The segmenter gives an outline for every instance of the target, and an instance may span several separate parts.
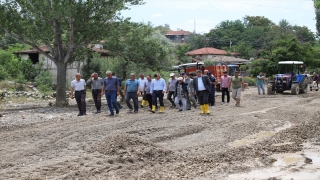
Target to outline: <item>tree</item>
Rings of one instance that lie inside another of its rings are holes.
[[[164,35],[168,32],[166,31],[170,31],[170,26],[167,24],[163,25],[165,26],[160,25],[154,28],[157,33],[157,31]]]
[[[205,47],[207,47],[208,43],[207,45],[208,37],[207,39],[205,35],[198,34],[190,34],[192,35],[188,35],[188,37],[185,42],[189,45],[189,49],[190,51],[192,50],[199,49]]]
[[[170,63],[172,51],[172,43],[166,37],[159,33],[153,33],[154,29],[149,25],[138,23],[122,22],[117,31],[113,31],[113,35],[105,39],[105,46],[111,53],[114,56],[122,58],[121,64],[118,66],[121,67],[121,75],[118,75],[124,79],[128,77],[128,73],[129,67],[136,66],[143,69],[150,69],[154,71],[158,71],[162,69],[166,69],[170,67]]]
[[[316,28],[319,36],[320,32],[320,0],[314,0],[314,4],[316,17]]]
[[[190,46],[187,44],[180,44],[178,45],[177,45],[175,50],[174,51],[177,57],[181,64],[182,63],[187,63],[188,59],[188,57],[184,54],[186,53],[190,50]]]
[[[119,16],[119,11],[127,9],[129,5],[134,5],[141,4],[141,0],[79,0],[59,1],[45,0],[47,1],[31,0],[4,0],[0,2],[0,21],[1,25],[0,30],[4,30],[8,34],[14,37],[20,41],[29,45],[36,49],[45,56],[53,61],[57,67],[57,72],[56,105],[62,105],[66,104],[66,74],[67,64],[75,60],[73,57],[76,50],[86,47],[90,42],[100,40],[108,36],[108,32],[116,27]],[[49,50],[49,54],[42,51],[38,46],[45,44]]]
[[[245,28],[244,23],[240,20],[231,21],[227,20],[228,21],[223,21],[213,29],[207,34],[206,35],[208,42],[208,46],[220,49],[223,47],[229,47],[231,41],[234,42],[239,42],[242,38],[242,34],[245,30]]]
[[[252,57],[255,57],[255,51],[251,45],[252,44],[248,44],[244,42],[241,42],[237,44],[234,48],[235,52],[241,53],[240,54],[241,58],[243,58],[248,59]]]
[[[246,28],[250,28],[259,26],[260,27],[265,27],[269,28],[275,25],[272,21],[267,18],[266,18],[263,16],[246,16],[242,19],[244,19],[244,23]]]

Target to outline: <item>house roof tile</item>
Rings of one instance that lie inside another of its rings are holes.
[[[227,53],[226,51],[219,49],[207,47],[205,48],[198,49],[185,53],[185,55],[193,56],[191,55],[226,55]]]

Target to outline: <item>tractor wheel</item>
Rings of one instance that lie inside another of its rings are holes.
[[[267,87],[267,94],[270,95],[274,95],[275,94],[275,90],[272,89],[273,85],[272,84],[268,84]]]
[[[300,89],[298,84],[297,83],[293,83],[291,87],[291,94],[294,95],[298,95],[299,93],[299,89]]]
[[[303,82],[300,84],[300,93],[302,94],[303,93],[307,93],[308,88],[308,84],[307,80],[308,82],[307,78],[304,78]]]

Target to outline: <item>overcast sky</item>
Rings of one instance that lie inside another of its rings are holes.
[[[195,23],[195,29],[197,33],[207,33],[222,21],[227,20],[235,20],[239,19],[242,20],[246,15],[253,16],[264,16],[277,24],[281,19],[285,19],[292,25],[307,26],[311,31],[316,32],[315,24],[316,24],[313,4],[313,0],[143,0],[146,4],[138,6],[132,6],[131,10],[123,11],[122,14],[125,17],[131,17],[131,20],[135,22],[150,22],[155,26],[169,24],[171,29],[174,30],[181,29],[193,32]]]

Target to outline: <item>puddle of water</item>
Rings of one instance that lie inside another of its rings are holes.
[[[249,145],[258,141],[262,140],[266,138],[268,138],[274,135],[278,132],[285,129],[290,128],[292,126],[291,123],[288,123],[281,127],[276,128],[275,131],[267,132],[259,132],[259,133],[247,136],[240,140],[237,140],[229,144],[230,146],[234,147],[238,147],[246,145]]]
[[[261,132],[256,134],[248,136],[247,135],[244,139],[238,140],[237,140],[231,143],[230,146],[237,147],[238,147],[251,144],[257,141],[259,141],[265,138],[267,138],[272,136],[277,133],[275,132]]]
[[[303,180],[320,180],[320,146],[314,146],[308,142],[304,144],[304,150],[294,153],[289,153],[275,154],[270,157],[277,158],[277,161],[273,163],[273,167],[264,169],[254,170],[248,173],[235,174],[229,175],[227,179],[235,180],[236,179],[251,179],[258,180],[266,179],[270,177],[275,177],[279,179],[286,180],[296,179]],[[305,164],[305,157],[312,159],[312,164]]]
[[[278,160],[272,164],[274,165],[272,166],[285,166],[297,163],[300,162],[298,163],[303,163],[305,158],[300,155],[293,153],[284,153],[282,154],[277,154],[270,156],[272,157]]]

